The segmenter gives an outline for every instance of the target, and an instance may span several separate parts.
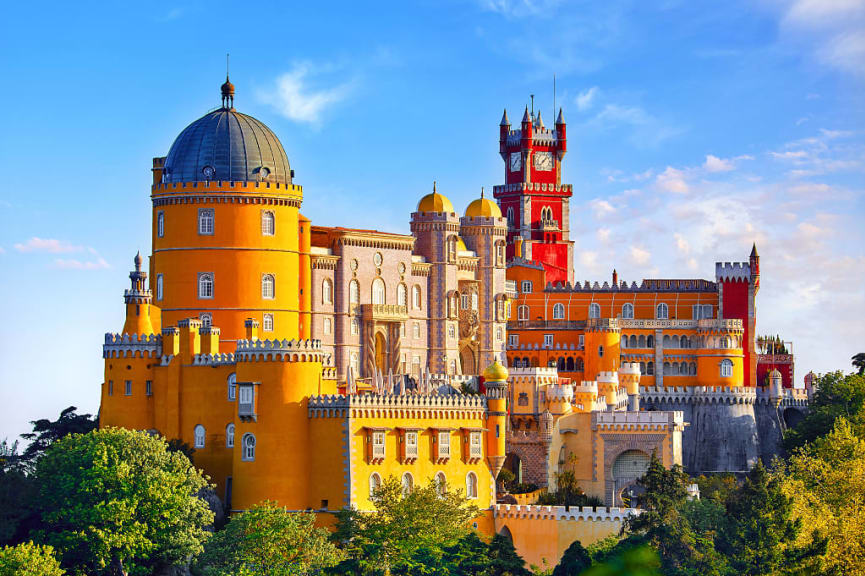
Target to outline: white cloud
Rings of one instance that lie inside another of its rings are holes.
[[[651,253],[647,249],[637,246],[631,246],[629,250],[630,260],[631,258],[632,263],[638,266],[644,266],[648,264],[651,258]]]
[[[599,228],[596,233],[597,235],[598,241],[605,244],[609,242],[611,232],[609,228]]]
[[[17,243],[13,246],[17,251],[25,253],[37,252],[57,254],[64,253],[80,252],[86,249],[82,246],[74,245],[66,241],[54,239],[44,239],[35,236],[23,243]]]
[[[676,243],[677,250],[681,256],[687,256],[690,252],[690,245],[688,241],[682,234],[678,232],[674,234],[674,238]]]
[[[656,177],[656,186],[663,191],[679,194],[684,194],[688,192],[690,188],[685,179],[685,173],[668,165],[665,170]]]
[[[591,120],[591,124],[605,130],[624,127],[630,129],[629,141],[637,147],[654,147],[667,140],[681,133],[681,129],[670,125],[664,121],[649,113],[640,106],[624,105],[610,103],[605,105]]]
[[[59,258],[54,260],[54,267],[59,269],[78,270],[92,270],[107,269],[111,267],[101,256],[93,260],[84,261],[76,259],[61,259]]]
[[[707,155],[703,166],[706,171],[714,173],[717,172],[725,172],[734,170],[734,164],[732,160],[720,158],[710,154]]]
[[[781,3],[784,8],[781,23],[785,37],[790,41],[812,47],[811,51],[820,62],[844,72],[865,76],[865,3],[860,0],[789,0]]]
[[[590,205],[594,213],[597,218],[603,218],[611,214],[615,213],[616,209],[609,201],[597,198],[591,201]]]
[[[561,2],[561,0],[479,0],[479,4],[482,9],[509,17],[519,17],[532,16],[542,14],[547,14]]]
[[[592,87],[579,93],[575,100],[579,111],[583,111],[588,110],[592,106],[599,91],[598,86],[592,86]]]
[[[275,86],[271,91],[260,95],[261,99],[273,107],[280,114],[291,121],[313,124],[318,124],[327,108],[341,102],[350,94],[352,82],[345,82],[329,87],[316,88],[310,85],[310,80],[326,71],[329,66],[314,67],[310,62],[302,62],[294,65],[290,71],[276,78]]]

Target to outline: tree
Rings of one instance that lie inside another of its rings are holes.
[[[43,419],[32,421],[33,429],[32,433],[21,434],[22,438],[31,442],[22,454],[21,459],[28,471],[32,471],[37,461],[42,455],[53,443],[70,434],[84,434],[96,429],[98,423],[96,418],[89,414],[77,414],[76,406],[71,406],[62,411],[58,419],[54,421]]]
[[[726,502],[727,522],[722,530],[718,548],[730,560],[730,566],[736,574],[746,576],[770,575],[788,573],[799,574],[802,560],[808,555],[805,550],[797,549],[794,543],[801,529],[801,522],[792,518],[792,503],[782,492],[778,481],[769,475],[762,463],[758,461],[740,488],[730,494]]]
[[[861,376],[865,375],[865,352],[861,352],[856,354],[851,358],[852,364],[857,370],[858,375]]]
[[[468,504],[460,491],[445,490],[440,492],[439,484],[433,480],[426,486],[415,487],[409,494],[404,494],[400,483],[395,477],[388,477],[374,494],[375,510],[368,513],[361,513],[353,509],[338,511],[336,529],[332,537],[343,546],[349,556],[333,572],[340,574],[381,574],[385,573],[422,574],[428,564],[440,561],[446,548],[454,546],[470,532],[469,521],[478,515],[478,508]]]
[[[845,375],[841,370],[822,375],[818,381],[818,388],[810,404],[808,415],[795,427],[784,434],[784,447],[790,452],[831,432],[838,418],[843,416],[862,436],[865,431],[865,376],[854,374]]]
[[[648,546],[642,546],[622,551],[615,555],[606,562],[593,567],[585,572],[583,576],[660,576],[658,554]]]
[[[124,429],[110,428],[64,437],[52,443],[37,463],[38,507],[44,528],[38,533],[38,541],[55,546],[66,566],[92,573],[104,573],[110,568],[114,573],[151,574],[154,567],[183,563],[200,552],[208,533],[205,529],[213,520],[213,514],[197,494],[208,486],[208,481],[182,453],[169,451],[164,439]]]
[[[29,531],[34,525],[36,518],[33,508],[34,480],[26,474],[17,451],[17,441],[10,445],[4,440],[0,445],[0,546],[8,544],[18,544],[25,540]]]
[[[808,526],[808,530],[801,531],[796,544],[803,547],[822,542],[826,545],[825,553],[814,564],[821,574],[859,576],[865,575],[865,490],[865,439],[857,436],[848,422],[839,417],[832,432],[792,454],[781,478],[783,492],[792,500],[793,518]]]
[[[531,576],[531,572],[525,568],[525,562],[516,551],[510,538],[505,535],[500,534],[496,534],[492,539],[489,545],[488,557],[490,562],[489,566],[483,574],[487,576]]]
[[[264,502],[232,518],[225,528],[213,536],[205,545],[204,552],[197,562],[198,569],[206,576],[242,576],[260,574],[276,576],[319,574],[324,569],[338,564],[343,558],[342,552],[329,541],[329,532],[324,528],[315,527],[315,515],[311,513],[291,513],[272,502]]]
[[[574,541],[566,550],[558,564],[553,571],[552,576],[578,576],[592,565],[592,560],[588,552],[579,541]]]
[[[56,558],[52,547],[35,545],[31,542],[26,542],[15,546],[0,547],[0,576],[63,576],[65,572]]]

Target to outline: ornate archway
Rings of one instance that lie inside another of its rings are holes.
[[[477,375],[479,372],[476,360],[476,354],[474,348],[469,345],[461,347],[460,354],[461,375]]]

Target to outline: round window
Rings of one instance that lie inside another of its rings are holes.
[[[381,253],[377,252],[374,256],[374,262],[376,266],[381,266],[383,259]]]
[[[405,263],[401,262],[400,262],[398,266],[398,270],[400,274],[404,274],[406,269],[406,267]]]

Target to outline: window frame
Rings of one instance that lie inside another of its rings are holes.
[[[589,306],[589,319],[600,319],[601,315],[601,309],[600,304],[596,302],[592,302]]]
[[[271,210],[261,210],[261,230],[262,236],[275,236],[275,213]],[[268,227],[268,222],[269,224],[269,230]]]
[[[164,238],[165,226],[165,214],[163,210],[157,211],[157,238]]]
[[[275,274],[269,273],[263,273],[261,277],[261,298],[265,300],[275,300]],[[270,291],[268,296],[268,284]]]
[[[263,313],[262,320],[262,332],[274,332],[274,313]]]
[[[622,319],[634,319],[634,307],[633,303],[627,302],[622,305]]]
[[[234,442],[235,431],[235,427],[234,423],[229,423],[226,427],[226,448],[234,448],[235,440]]]
[[[257,444],[257,441],[254,433],[248,432],[241,437],[241,460],[247,462],[255,461]],[[251,439],[251,445],[249,442]]]
[[[528,294],[533,292],[533,282],[529,280],[522,280],[520,286],[520,293]]]
[[[132,394],[132,380],[125,380],[124,383],[124,395],[127,396],[131,396]]]
[[[565,309],[564,304],[560,303],[555,303],[553,307],[553,320],[564,320],[565,316]]]
[[[213,299],[215,291],[215,280],[213,272],[199,272],[198,275],[197,287],[198,299]],[[204,283],[209,282],[209,294],[205,294],[204,287],[208,285]]]
[[[202,424],[198,424],[194,427],[193,436],[193,447],[196,449],[202,449],[206,447],[206,428]]]
[[[466,498],[470,500],[478,499],[478,477],[473,471],[469,471],[466,475]]]
[[[660,320],[669,320],[669,307],[667,303],[662,302],[656,305],[655,319]]]
[[[228,375],[227,382],[227,400],[234,402],[237,398],[237,393],[236,374],[234,372]]]
[[[158,273],[156,279],[156,301],[162,301],[164,294],[164,282],[162,273]]]
[[[212,208],[199,208],[198,213],[198,235],[202,235],[213,236],[215,233],[215,210]],[[209,225],[209,230],[207,229]]]

